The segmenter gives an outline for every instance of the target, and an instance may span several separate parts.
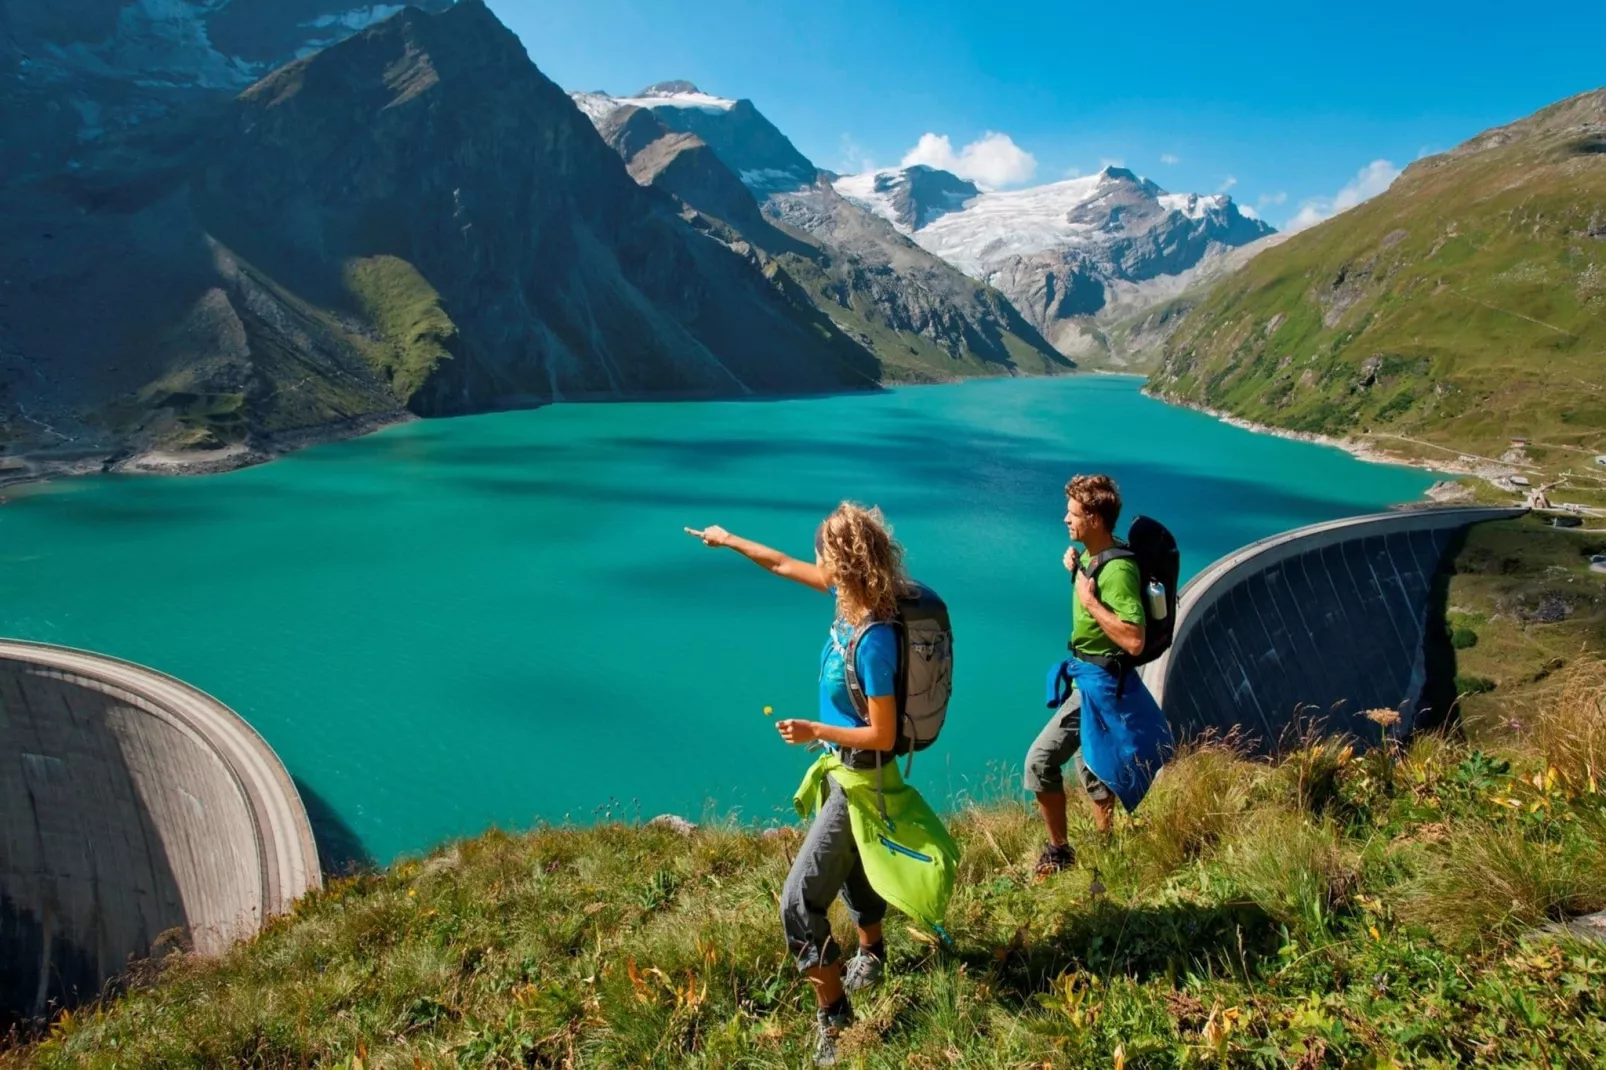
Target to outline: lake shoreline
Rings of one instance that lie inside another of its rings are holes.
[[[305,428],[215,450],[181,451],[152,449],[135,452],[125,448],[38,450],[0,458],[0,503],[4,503],[14,489],[67,477],[111,473],[168,476],[198,476],[223,474],[267,463],[308,447],[358,438],[395,426],[423,419],[448,419],[452,417],[421,417],[404,409],[386,413],[374,413]],[[1300,432],[1258,423],[1219,410],[1152,392],[1146,384],[1138,391],[1145,397],[1169,406],[1203,413],[1244,431],[1337,448],[1364,462],[1414,468],[1439,474],[1470,476],[1489,481],[1508,470],[1489,465],[1472,466],[1456,461],[1434,464],[1388,452],[1358,438]],[[744,398],[716,399],[653,395],[640,397],[579,398],[531,406],[460,414],[474,415],[539,408],[552,404],[698,400],[749,400]],[[1127,378],[1147,380],[1137,373],[1093,369],[1059,376],[1001,378]],[[1452,490],[1435,495],[1439,483],[1423,494],[1437,503],[1459,500],[1452,483],[1443,484]],[[877,388],[883,390],[955,385],[951,383],[891,383]],[[787,400],[795,395],[778,396],[759,400]]]
[[[1441,475],[1474,477],[1492,483],[1496,478],[1517,472],[1517,468],[1493,462],[1469,464],[1460,459],[1432,462],[1391,452],[1357,436],[1340,437],[1293,430],[1260,423],[1203,405],[1156,393],[1145,386],[1140,392],[1146,397],[1164,404],[1205,414],[1231,426],[1254,433],[1336,448],[1362,462],[1411,468]],[[1449,481],[1440,481],[1423,494],[1435,502],[1472,501],[1471,493],[1459,494],[1455,490],[1459,485]]]
[[[221,474],[263,464],[311,446],[357,438],[421,418],[403,409],[394,412],[369,414],[281,433],[249,443],[232,444],[215,450],[182,451],[153,449],[136,452],[127,448],[79,448],[32,451],[0,458],[0,503],[5,502],[16,488],[44,483],[60,478],[113,473],[144,475],[189,476]]]

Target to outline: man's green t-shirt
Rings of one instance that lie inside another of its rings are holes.
[[[1141,597],[1141,576],[1136,561],[1129,557],[1107,562],[1097,577],[1096,591],[1100,601],[1122,621],[1135,624],[1146,624],[1146,616]],[[1105,634],[1091,614],[1081,603],[1073,586],[1073,624],[1071,641],[1073,652],[1109,657],[1122,654],[1121,648]],[[1081,554],[1081,567],[1085,572],[1093,556],[1083,550]]]

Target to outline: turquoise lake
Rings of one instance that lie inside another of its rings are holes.
[[[791,401],[578,405],[411,424],[226,475],[185,478],[113,476],[57,481],[0,507],[0,634],[99,650],[171,672],[231,704],[268,739],[300,784],[327,846],[384,860],[490,826],[712,813],[760,822],[790,817],[790,796],[811,756],[782,743],[765,715],[813,717],[818,654],[832,610],[828,598],[773,578],[730,551],[705,548],[681,530],[711,523],[806,556],[816,521],[843,497],[883,506],[907,548],[911,571],[947,598],[956,628],[956,694],[942,742],[916,759],[913,780],[936,802],[1000,794],[1043,720],[1042,671],[1062,653],[1069,620],[1062,486],[1074,472],[1110,471],[1122,485],[1128,519],[1141,511],[1165,520],[1183,544],[1185,576],[1246,542],[1292,527],[1417,499],[1434,477],[1424,472],[1356,462],[1339,450],[1257,435],[1143,397],[1134,378],[990,381]]]

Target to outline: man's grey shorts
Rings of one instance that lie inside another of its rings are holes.
[[[1072,695],[1054,714],[1039,734],[1029,750],[1025,762],[1023,779],[1026,790],[1036,793],[1062,793],[1065,789],[1062,767],[1069,761],[1073,762],[1078,783],[1091,799],[1101,802],[1112,798],[1112,791],[1085,765],[1079,745],[1079,729],[1081,702],[1080,691],[1073,691]]]
[[[829,905],[840,894],[856,927],[864,928],[882,921],[888,905],[869,884],[853,834],[846,796],[830,778],[827,800],[821,805],[795,859],[782,891],[780,904],[781,924],[800,971],[835,963],[840,951],[833,937],[828,916]]]

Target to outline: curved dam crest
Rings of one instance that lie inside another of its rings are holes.
[[[1144,678],[1179,736],[1242,729],[1260,751],[1271,750],[1307,729],[1354,735],[1362,747],[1377,738],[1378,727],[1361,717],[1365,711],[1385,707],[1401,714],[1395,735],[1449,714],[1454,682],[1444,678],[1443,593],[1438,589],[1459,535],[1472,524],[1522,516],[1525,508],[1478,507],[1409,509],[1315,524],[1260,540],[1214,562],[1185,585],[1179,595],[1175,636],[1171,650],[1143,670]]]
[[[31,1016],[90,997],[160,942],[175,939],[206,955],[220,952],[322,882],[312,832],[294,784],[266,742],[228,707],[193,687],[144,667],[80,650],[0,640],[0,815],[0,1014]]]

